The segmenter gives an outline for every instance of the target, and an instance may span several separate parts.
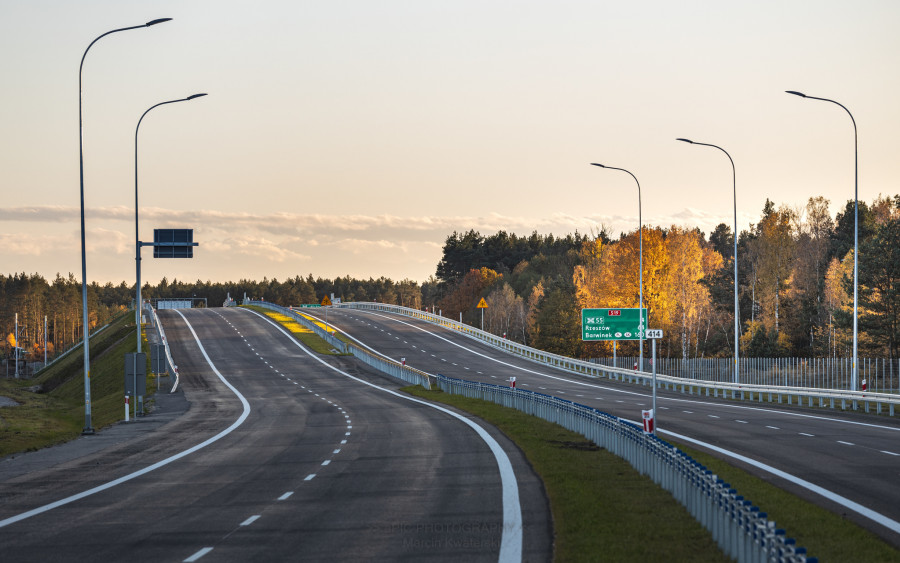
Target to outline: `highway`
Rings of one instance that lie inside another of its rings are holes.
[[[882,536],[900,548],[900,423],[896,419],[836,411],[725,400],[658,391],[658,424],[661,438],[676,440],[726,459],[748,471],[850,519]],[[518,387],[578,402],[633,421],[640,421],[640,411],[651,407],[651,388],[583,377],[512,356],[452,330],[402,315],[340,308],[328,310],[328,322],[382,354],[429,373],[438,373],[451,377],[507,385],[510,377],[516,377]],[[306,309],[302,311],[323,318],[321,310]]]
[[[50,450],[19,456],[0,464],[0,541],[4,561],[170,561],[421,560],[447,561],[548,560],[552,558],[552,529],[547,500],[541,484],[517,448],[495,429],[478,427],[471,419],[396,393],[399,384],[365,368],[349,357],[311,355],[266,318],[244,309],[201,309],[160,312],[182,378],[178,395],[159,398],[159,412]]]

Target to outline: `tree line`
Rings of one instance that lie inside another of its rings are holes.
[[[482,297],[489,306],[484,312],[485,330],[549,351],[575,357],[611,356],[611,342],[581,342],[581,308],[638,307],[642,238],[643,246],[643,296],[652,327],[665,330],[658,352],[667,357],[728,357],[734,349],[734,236],[730,227],[722,222],[707,236],[697,228],[645,226],[641,234],[637,228],[612,240],[604,230],[592,237],[518,237],[502,232],[485,237],[476,232],[454,233],[444,243],[444,257],[437,268],[438,306],[444,315],[478,326],[482,315],[475,306]],[[817,356],[849,356],[852,339],[854,205],[851,199],[833,220],[827,199],[814,196],[802,207],[777,206],[767,199],[758,222],[739,232],[737,245],[739,345],[743,357]],[[859,246],[858,325],[860,354],[896,358],[900,335],[900,196],[878,197],[870,204],[859,202]],[[618,342],[619,354],[637,354],[637,343]]]
[[[595,234],[543,235],[533,232],[526,237],[503,231],[485,236],[473,230],[448,235],[434,276],[421,283],[407,279],[297,276],[283,280],[269,279],[226,282],[163,280],[142,286],[144,299],[205,297],[210,306],[220,306],[229,295],[239,302],[245,295],[286,305],[320,303],[327,294],[343,301],[375,301],[428,310],[480,327],[483,319],[485,330],[552,352],[575,357],[610,356],[611,343],[581,341],[580,308],[638,307],[640,248],[643,238],[643,295],[652,328],[663,328],[665,335],[658,352],[667,357],[728,357],[734,349],[734,236],[730,227],[722,222],[708,236],[697,228],[646,226],[612,238],[604,228]],[[759,220],[739,233],[737,248],[740,347],[742,356],[848,356],[852,338],[854,211],[852,199],[832,219],[828,200],[817,196],[798,209],[766,201]],[[859,351],[865,355],[896,357],[900,340],[900,196],[878,197],[870,204],[859,202]],[[50,357],[76,344],[83,337],[81,283],[71,274],[48,280],[37,274],[18,273],[0,277],[0,328],[6,336],[3,351],[7,355],[13,347],[15,315],[19,314],[19,346],[42,358],[45,336]],[[92,331],[134,306],[134,284],[88,285],[89,327]],[[636,353],[637,344],[620,342],[620,355]],[[488,307],[482,311],[476,306],[483,297]]]

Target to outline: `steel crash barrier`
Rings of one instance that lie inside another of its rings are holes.
[[[160,322],[155,309],[153,308],[151,304],[147,303],[146,308],[151,318],[151,324],[156,328],[160,342],[164,345],[165,354],[167,362],[167,366],[171,366],[175,376],[175,380],[169,393],[174,393],[177,389],[180,379],[177,366],[172,357],[168,341],[167,341],[164,328]]]
[[[625,420],[584,405],[533,391],[430,374],[383,357],[354,344],[341,341],[310,319],[290,309],[266,302],[250,302],[255,305],[287,315],[321,336],[325,335],[339,342],[344,353],[350,353],[370,366],[407,383],[420,384],[427,388],[437,387],[446,393],[484,400],[515,409],[557,424],[582,435],[597,445],[626,460],[636,469],[673,495],[701,525],[710,531],[715,541],[727,555],[741,563],[817,563],[817,558],[806,556],[806,549],[800,546],[752,503],[704,466],[673,446]]]
[[[857,410],[861,406],[867,412],[885,413],[891,416],[895,415],[895,406],[900,405],[900,394],[818,388],[764,385],[707,381],[657,374],[657,386],[662,389],[678,391],[683,393],[752,401],[815,407],[850,409]],[[332,307],[387,312],[424,320],[461,333],[496,348],[538,363],[592,378],[602,378],[642,385],[651,385],[652,374],[623,368],[616,368],[554,354],[526,346],[462,323],[423,311],[400,306],[376,303],[340,303]]]

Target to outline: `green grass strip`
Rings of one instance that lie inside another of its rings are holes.
[[[797,545],[808,548],[808,556],[818,557],[820,561],[837,561],[900,562],[900,551],[873,533],[838,515],[754,476],[720,459],[670,440],[666,440],[705,466],[753,503],[791,537],[797,540]]]
[[[20,406],[0,408],[0,456],[39,449],[79,437],[84,425],[84,390],[83,353],[76,350],[39,373],[31,380],[0,379],[0,395],[11,398]],[[124,419],[124,354],[136,352],[134,313],[126,313],[115,320],[104,330],[90,339],[91,369],[91,425],[98,430]],[[156,379],[150,372],[148,363],[146,404],[150,402],[156,390]],[[45,392],[37,394],[26,389],[37,384],[43,385]]]
[[[555,560],[567,562],[594,561],[651,561],[684,562],[728,561],[711,536],[669,493],[638,472],[622,459],[597,447],[582,436],[557,425],[512,409],[481,400],[446,394],[440,391],[426,391],[420,386],[409,386],[402,390],[416,396],[452,406],[475,415],[496,427],[517,444],[542,480],[550,502],[555,536]]]

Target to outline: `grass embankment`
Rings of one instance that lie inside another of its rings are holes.
[[[84,367],[82,351],[75,350],[37,374],[35,378],[26,380],[0,379],[0,396],[8,397],[18,402],[20,406],[0,408],[0,457],[18,452],[31,451],[73,439],[80,434],[84,426]],[[90,339],[91,369],[91,424],[96,431],[124,419],[124,355],[136,351],[135,327],[133,313],[126,313],[110,323],[108,327]],[[156,384],[148,366],[147,389],[149,397],[155,392]],[[26,389],[40,384],[44,391],[36,394]]]
[[[667,440],[708,468],[757,506],[797,541],[797,545],[806,547],[810,556],[818,557],[820,561],[857,561],[900,562],[900,551],[867,530],[825,509],[813,504],[706,453],[698,451],[675,442]]]
[[[402,389],[419,397],[450,405],[478,416],[498,428],[518,445],[543,481],[550,501],[555,533],[555,557],[556,561],[639,560],[668,561],[728,561],[711,537],[670,494],[636,471],[625,461],[595,446],[580,435],[538,418],[485,401],[425,390],[417,385]],[[812,555],[824,561],[900,561],[900,552],[862,528],[709,455],[674,444],[705,465],[762,510]]]
[[[555,561],[728,561],[707,532],[670,494],[636,471],[625,460],[597,447],[582,436],[547,421],[485,401],[445,394],[440,391],[427,391],[417,385],[402,389],[418,397],[447,404],[478,416],[499,429],[517,444],[542,480],[550,502],[555,536]]]
[[[274,320],[290,331],[293,335],[307,347],[320,354],[337,355],[342,355],[338,352],[335,352],[332,346],[313,332],[292,318],[288,316],[263,307],[249,305],[243,307],[255,311],[268,317]],[[325,326],[323,322],[315,318],[298,311],[294,312],[313,322],[324,330]],[[345,336],[339,333],[335,333],[336,338],[344,342],[348,342]]]

